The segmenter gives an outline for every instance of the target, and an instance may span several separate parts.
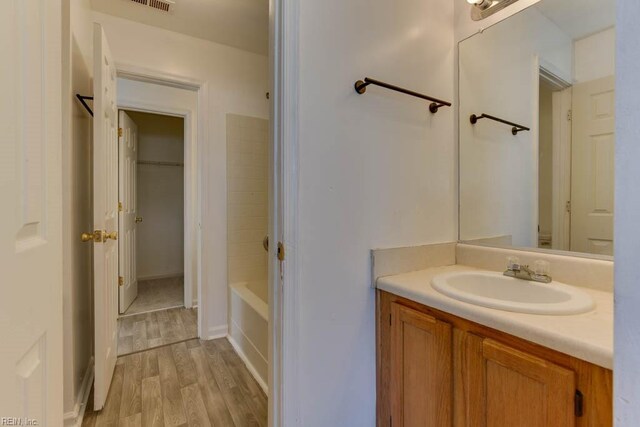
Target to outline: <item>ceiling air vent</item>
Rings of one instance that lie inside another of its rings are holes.
[[[166,12],[170,12],[171,6],[176,2],[169,0],[130,0],[130,1],[159,10]]]

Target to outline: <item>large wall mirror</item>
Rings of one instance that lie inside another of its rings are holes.
[[[614,164],[615,0],[542,0],[534,5],[461,42],[459,46],[459,106],[460,240],[482,244],[526,248],[538,248],[613,256]]]

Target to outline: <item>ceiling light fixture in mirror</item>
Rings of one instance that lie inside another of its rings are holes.
[[[512,4],[518,0],[467,0],[468,3],[472,5],[471,14],[472,20],[477,21],[484,19]]]

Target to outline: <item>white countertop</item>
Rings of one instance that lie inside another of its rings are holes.
[[[430,282],[433,277],[439,274],[458,271],[477,270],[460,264],[452,266],[432,268],[420,271],[379,278],[376,283],[377,288],[428,306],[489,327],[538,344],[609,369],[613,369],[613,294],[585,288],[580,288],[593,297],[596,308],[589,312],[577,315],[557,316],[525,314],[487,308],[459,301],[444,295],[433,289]]]

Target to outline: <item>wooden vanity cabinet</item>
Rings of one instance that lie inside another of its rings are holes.
[[[452,373],[452,328],[450,324],[440,321],[433,317],[395,303],[391,307],[392,315],[390,344],[391,348],[390,359],[390,377],[391,417],[401,426],[436,426],[451,425]]]
[[[611,371],[567,355],[428,307],[383,291],[377,291],[377,426],[382,427],[425,427],[429,426],[484,427],[552,427],[604,427],[612,425],[612,375]]]

